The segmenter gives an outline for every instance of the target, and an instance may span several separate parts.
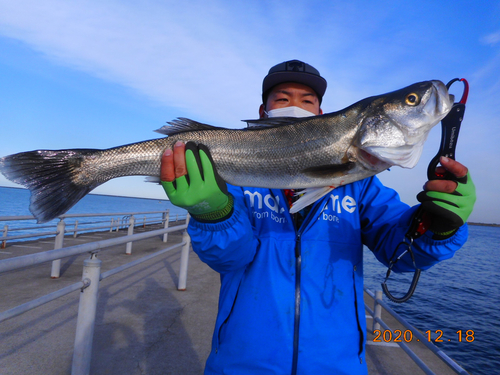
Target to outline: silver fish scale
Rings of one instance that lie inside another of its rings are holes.
[[[107,181],[112,178],[130,175],[134,175],[153,176],[159,176],[162,152],[168,147],[172,147],[169,138],[162,138],[160,139],[152,140],[100,151],[96,158],[92,157],[86,159],[83,167],[90,169],[98,168],[100,174],[105,175],[100,178]]]
[[[320,166],[340,165],[345,162],[344,158],[358,127],[352,117],[336,116],[325,115],[289,125],[272,128],[253,130],[242,130],[220,129],[211,131],[195,132],[189,132],[173,135],[168,137],[170,145],[179,140],[186,142],[191,141],[204,144],[209,148],[218,172],[224,180],[234,185],[279,188],[292,187],[304,187],[325,186],[325,175],[309,176],[302,174],[303,170]]]
[[[343,116],[338,114],[317,117],[284,126],[254,130],[221,128],[210,130],[185,132],[158,139],[128,145],[101,151],[85,158],[80,170],[80,174],[75,175],[74,184],[87,184],[91,176],[98,177],[97,185],[116,177],[132,175],[159,176],[161,156],[166,147],[172,148],[176,141],[191,142],[203,144],[209,148],[218,172],[225,181],[234,185],[279,188],[293,187],[300,188],[325,186],[325,176],[330,184],[335,184],[339,178],[333,175],[329,180],[325,173],[314,175],[303,174],[302,171],[319,166],[333,166],[345,163],[345,157],[359,126],[356,122],[357,116]]]

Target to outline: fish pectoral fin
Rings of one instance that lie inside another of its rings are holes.
[[[312,204],[335,188],[332,186],[325,186],[327,187],[313,188],[307,188],[301,191],[297,194],[301,195],[299,199],[293,203],[290,209],[291,214],[298,212],[309,205]]]
[[[318,166],[307,168],[301,171],[304,174],[311,177],[339,177],[343,175],[350,170],[355,167],[355,162],[350,161],[345,163],[332,165],[328,165]]]
[[[154,183],[160,184],[161,182],[160,177],[158,176],[146,176],[144,180],[145,182]]]

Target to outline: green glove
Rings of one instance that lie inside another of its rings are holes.
[[[417,195],[417,199],[421,202],[424,209],[432,215],[432,222],[429,229],[437,235],[448,236],[454,233],[458,228],[464,224],[471,213],[476,199],[475,187],[469,173],[464,177],[457,179],[457,189],[452,193],[447,193],[432,191],[425,191],[421,192]]]
[[[218,174],[214,167],[210,153],[207,147],[201,144],[197,146],[194,142],[187,142],[185,151],[186,161],[187,175],[177,178],[172,182],[161,181],[161,183],[172,204],[186,209],[196,220],[210,222],[223,220],[231,214],[233,206],[233,201],[232,196],[228,193],[226,184]]]

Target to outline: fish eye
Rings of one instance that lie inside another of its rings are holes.
[[[405,99],[406,104],[410,105],[411,106],[415,106],[419,104],[420,102],[420,98],[417,94],[413,93],[411,93],[407,95]]]

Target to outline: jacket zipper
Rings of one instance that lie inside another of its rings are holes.
[[[293,349],[292,366],[292,370],[291,375],[297,375],[297,369],[299,346],[299,338],[300,316],[301,288],[300,290],[301,278],[301,233],[299,232],[296,237],[295,250],[295,304],[294,327]]]
[[[298,225],[297,216],[292,215],[292,221],[296,230],[295,253],[295,304],[294,327],[293,347],[292,366],[291,374],[296,375],[298,363],[299,345],[300,317],[301,313],[300,309],[301,297],[301,264],[302,260],[301,255],[301,236],[303,231],[311,220],[311,217],[315,217],[318,208],[317,206],[312,208],[304,219],[299,228]]]

